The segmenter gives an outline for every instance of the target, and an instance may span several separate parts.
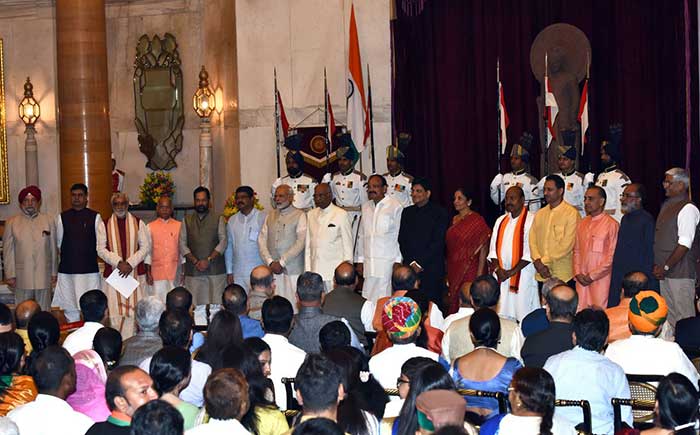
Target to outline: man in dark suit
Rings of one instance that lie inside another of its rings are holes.
[[[546,296],[546,313],[549,320],[549,326],[544,330],[527,337],[522,348],[521,353],[525,366],[532,367],[543,367],[548,357],[573,348],[571,323],[575,316],[578,303],[578,297],[576,291],[566,285],[560,285],[553,288]]]
[[[334,272],[334,288],[330,293],[326,294],[323,305],[323,312],[330,315],[346,319],[355,334],[363,346],[367,346],[367,341],[365,335],[365,330],[360,316],[362,307],[366,299],[354,291],[357,283],[357,275],[354,266],[348,262],[344,262],[337,266]]]

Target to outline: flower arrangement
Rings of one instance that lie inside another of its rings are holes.
[[[225,204],[223,215],[226,221],[235,214],[239,212],[239,211],[236,205],[235,196],[235,191],[228,198]],[[253,200],[254,208],[259,210],[263,210],[264,208],[260,203],[258,199],[257,192],[254,192],[253,196]]]
[[[155,206],[159,198],[163,196],[168,196],[173,198],[176,190],[171,174],[161,171],[148,173],[143,182],[140,188],[140,198],[141,204],[148,206]]]

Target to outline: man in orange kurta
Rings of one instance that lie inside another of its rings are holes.
[[[604,212],[606,197],[605,190],[597,186],[593,186],[586,190],[584,198],[584,206],[587,216],[580,223],[577,228],[573,254],[574,272],[579,301],[578,310],[594,306],[604,309],[607,305],[611,276],[612,262],[617,240],[619,225],[616,220]]]

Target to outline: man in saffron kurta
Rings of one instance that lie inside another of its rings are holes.
[[[588,216],[581,221],[577,229],[574,250],[574,271],[578,296],[578,311],[593,306],[603,309],[607,307],[608,300],[613,258],[617,241],[619,226],[616,220],[605,212],[606,193],[604,189],[598,186],[592,186],[586,190],[584,197],[584,207]]]
[[[105,282],[103,291],[107,294],[111,326],[119,331],[124,339],[131,337],[135,332],[135,312],[138,301],[144,297],[145,271],[142,261],[150,251],[147,231],[144,222],[140,220],[127,211],[129,202],[126,193],[114,193],[112,199],[113,215],[97,228],[97,253],[105,261],[104,278],[110,277],[114,268],[118,269],[121,276],[131,275],[141,283],[128,298]]]
[[[156,209],[158,218],[148,224],[147,228],[150,240],[151,251],[145,260],[147,282],[149,286],[148,293],[155,296],[165,304],[167,292],[180,285],[180,265],[182,261],[179,245],[186,242],[180,240],[183,234],[181,227],[182,223],[173,218],[172,200],[168,197],[163,197],[159,199]]]
[[[556,277],[566,282],[572,279],[574,275],[573,270],[572,257],[577,225],[581,218],[577,210],[563,200],[564,182],[562,178],[556,175],[551,175],[546,178],[544,186],[544,196],[547,206],[539,210],[536,215],[529,236],[529,243],[534,266],[537,271],[536,278],[540,283],[551,277]]]

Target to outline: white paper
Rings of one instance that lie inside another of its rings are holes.
[[[115,268],[108,278],[105,280],[107,284],[111,286],[126,298],[130,297],[139,284],[137,280],[130,275],[123,277],[119,274],[119,270]]]

